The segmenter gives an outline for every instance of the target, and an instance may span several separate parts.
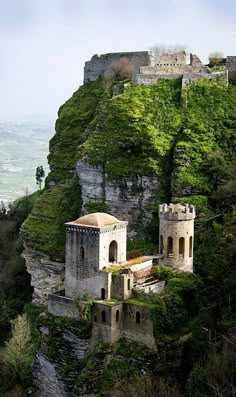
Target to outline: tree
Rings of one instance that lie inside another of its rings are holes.
[[[124,57],[121,57],[121,58],[111,64],[111,69],[115,80],[123,80],[129,78],[131,78],[134,71],[134,66],[129,62],[128,58]]]
[[[40,167],[39,165],[36,169],[36,182],[39,186],[39,190],[41,190],[41,187],[44,176],[45,178],[45,174],[42,164]]]
[[[12,338],[6,343],[5,355],[4,353],[5,363],[13,373],[16,379],[18,379],[21,383],[26,384],[30,382],[31,376],[31,367],[33,360],[33,347],[31,339],[31,334],[30,325],[26,313],[22,314],[24,315],[19,315],[14,322]]]

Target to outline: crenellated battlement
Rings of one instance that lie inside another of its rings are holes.
[[[193,220],[195,217],[195,207],[192,205],[186,205],[176,204],[170,203],[169,205],[167,204],[163,204],[159,205],[159,218],[162,219],[173,221],[180,221]]]

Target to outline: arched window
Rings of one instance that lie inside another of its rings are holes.
[[[103,310],[102,309],[101,316],[102,322],[106,322],[106,312]]]
[[[171,257],[173,256],[173,239],[172,237],[168,237],[167,253],[168,256]]]
[[[117,242],[114,240],[110,243],[109,248],[109,262],[117,262],[117,250],[118,252],[117,246]]]
[[[130,279],[128,279],[127,282],[127,289],[130,290]]]
[[[163,237],[161,234],[160,239],[160,254],[163,254],[163,245],[164,247],[163,241]]]
[[[140,323],[141,317],[140,313],[138,310],[136,313],[136,323]]]
[[[85,252],[84,247],[81,247],[80,250],[80,259],[83,260],[85,256]]]
[[[119,313],[120,315],[119,310],[117,310],[116,313],[116,322],[120,321],[119,320]]]
[[[184,257],[185,247],[185,240],[182,236],[179,240],[179,255],[180,257]]]
[[[193,239],[192,235],[189,239],[189,257],[192,257],[193,245]]]
[[[101,288],[101,299],[104,300],[105,298],[105,289],[103,288]]]

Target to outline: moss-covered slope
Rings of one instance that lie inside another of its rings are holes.
[[[25,240],[35,248],[51,255],[64,255],[64,234],[63,223],[78,216],[81,206],[79,185],[74,175],[75,164],[78,159],[94,164],[101,164],[111,179],[118,179],[125,176],[155,174],[161,177],[161,186],[154,201],[154,207],[162,200],[186,201],[197,205],[198,209],[205,212],[207,204],[207,198],[227,176],[228,163],[235,157],[236,140],[235,136],[236,118],[236,86],[224,87],[204,81],[190,86],[185,94],[187,98],[187,107],[181,106],[181,80],[162,81],[152,86],[142,86],[126,82],[124,92],[116,96],[112,96],[112,87],[108,87],[101,78],[96,81],[86,83],[60,108],[56,128],[56,133],[50,143],[49,163],[51,171],[47,179],[45,192],[36,203],[32,213],[24,224],[23,230]]]

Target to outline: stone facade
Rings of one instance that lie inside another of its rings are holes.
[[[136,342],[145,345],[151,349],[156,351],[156,346],[155,339],[153,335],[153,326],[150,313],[150,308],[126,302],[125,303],[97,304],[96,305],[93,311],[93,316],[92,321],[93,325],[92,338],[92,345],[96,344],[98,340],[102,342],[112,344],[117,342],[122,337]]]
[[[124,303],[124,316],[123,335],[126,339],[134,341],[141,344],[145,345],[151,349],[156,350],[156,344],[155,339],[153,335],[153,324],[151,319],[151,315],[150,308],[136,304]]]
[[[111,225],[107,225],[99,227],[85,226],[72,222],[66,224],[66,259],[65,282],[65,290],[66,296],[75,299],[79,298],[81,299],[88,293],[95,298],[101,298],[103,293],[105,298],[110,300],[111,288],[111,274],[102,270],[108,266],[109,262],[124,263],[126,260],[126,230],[127,222],[121,222]]]
[[[160,223],[159,246],[161,258],[160,263],[164,265],[170,265],[182,271],[188,271],[193,272],[193,252],[194,230],[194,225],[195,211],[194,206],[183,206],[179,204],[160,205],[159,212]]]
[[[72,318],[78,320],[80,319],[80,315],[79,310],[76,304],[76,301],[67,297],[63,296],[58,293],[56,294],[49,294],[48,297],[48,309],[49,313],[50,313],[57,316],[64,317]]]
[[[235,80],[236,78],[236,56],[227,56],[226,61],[226,70],[228,71],[228,75],[230,80]]]
[[[117,180],[111,180],[108,175],[104,172],[102,166],[97,166],[91,165],[82,161],[77,161],[76,171],[80,181],[82,199],[83,203],[82,212],[87,214],[86,204],[101,201],[106,203],[108,208],[112,208],[112,213],[119,218],[129,222],[128,234],[129,238],[139,238],[143,232],[143,226],[153,218],[150,209],[154,193],[158,191],[160,184],[159,178],[155,175],[151,175],[132,177],[127,177]]]
[[[111,67],[112,63],[117,61],[122,58],[126,58],[132,64],[134,68],[134,75],[138,73],[141,66],[148,65],[150,64],[150,59],[148,51],[143,51],[139,52],[131,52],[109,53],[100,55],[94,55],[90,61],[85,62],[84,73],[84,82],[92,81],[96,80],[99,76],[107,74],[111,71]]]
[[[159,56],[154,66],[144,66],[140,67],[140,74],[147,74],[151,75],[162,74],[175,74],[192,73],[196,73],[207,72],[207,68],[205,67],[197,56],[193,54],[190,54],[190,64],[186,64],[186,57],[185,53],[181,52],[182,53],[170,54],[163,54]]]

